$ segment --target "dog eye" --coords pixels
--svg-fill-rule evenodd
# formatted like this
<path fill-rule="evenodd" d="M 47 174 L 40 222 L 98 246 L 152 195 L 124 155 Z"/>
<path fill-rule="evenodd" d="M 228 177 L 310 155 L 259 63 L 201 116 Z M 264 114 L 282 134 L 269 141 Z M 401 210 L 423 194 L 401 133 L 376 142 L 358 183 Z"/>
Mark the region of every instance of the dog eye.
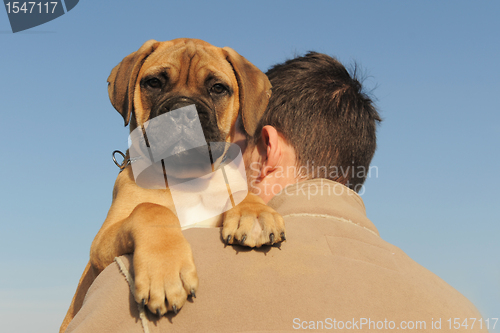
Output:
<path fill-rule="evenodd" d="M 152 88 L 161 88 L 161 81 L 159 79 L 155 78 L 150 78 L 152 79 L 148 79 L 145 83 L 147 83 L 145 84 Z"/>
<path fill-rule="evenodd" d="M 227 91 L 227 88 L 222 84 L 219 83 L 212 86 L 213 87 L 209 90 L 213 93 L 217 94 L 221 94 Z"/>

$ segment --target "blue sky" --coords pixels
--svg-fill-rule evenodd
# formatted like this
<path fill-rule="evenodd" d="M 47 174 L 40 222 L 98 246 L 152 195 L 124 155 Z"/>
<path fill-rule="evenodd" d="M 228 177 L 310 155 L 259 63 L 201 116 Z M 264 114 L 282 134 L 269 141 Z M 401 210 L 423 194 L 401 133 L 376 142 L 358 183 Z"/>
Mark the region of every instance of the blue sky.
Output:
<path fill-rule="evenodd" d="M 383 238 L 401 248 L 412 258 L 441 277 L 473 302 L 485 318 L 500 317 L 500 223 L 499 206 L 500 80 L 500 19 L 500 3 L 492 1 L 321 1 L 183 2 L 163 1 L 81 1 L 73 10 L 57 19 L 24 32 L 12 34 L 5 11 L 0 10 L 0 143 L 0 249 L 4 255 L 0 258 L 0 321 L 4 332 L 55 332 L 62 321 L 88 257 L 90 245 L 110 206 L 112 186 L 118 170 L 111 160 L 111 152 L 116 149 L 126 150 L 128 131 L 108 100 L 106 79 L 114 65 L 149 39 L 166 40 L 182 37 L 200 38 L 218 46 L 230 46 L 264 71 L 274 64 L 311 50 L 335 56 L 345 64 L 360 63 L 367 74 L 365 84 L 377 99 L 376 103 L 384 120 L 378 131 L 378 149 L 372 164 L 379 172 L 367 180 L 363 196 L 369 218 L 374 222 Z"/>

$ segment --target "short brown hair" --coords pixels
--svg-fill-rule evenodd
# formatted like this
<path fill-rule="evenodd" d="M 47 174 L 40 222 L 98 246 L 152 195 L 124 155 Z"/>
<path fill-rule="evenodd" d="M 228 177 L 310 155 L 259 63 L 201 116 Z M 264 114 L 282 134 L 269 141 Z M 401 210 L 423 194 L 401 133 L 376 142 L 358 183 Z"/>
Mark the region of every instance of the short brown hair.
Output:
<path fill-rule="evenodd" d="M 268 125 L 275 127 L 295 150 L 297 158 L 297 167 L 307 166 L 313 170 L 301 175 L 310 178 L 327 178 L 341 183 L 357 191 L 366 179 L 368 169 L 376 148 L 376 123 L 382 121 L 372 101 L 362 90 L 362 86 L 356 77 L 356 69 L 352 76 L 340 62 L 330 56 L 310 51 L 304 56 L 288 60 L 284 63 L 275 65 L 266 73 L 272 84 L 272 94 L 266 111 L 257 128 L 256 133 L 261 133 L 262 127 Z M 261 137 L 257 135 L 255 140 Z M 362 168 L 366 172 L 360 172 Z"/>

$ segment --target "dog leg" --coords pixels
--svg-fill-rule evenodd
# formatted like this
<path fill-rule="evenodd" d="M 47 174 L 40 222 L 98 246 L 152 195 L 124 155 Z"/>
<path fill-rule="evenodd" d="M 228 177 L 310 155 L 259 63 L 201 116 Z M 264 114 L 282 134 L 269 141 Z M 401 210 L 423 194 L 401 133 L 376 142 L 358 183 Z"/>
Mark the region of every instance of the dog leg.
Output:
<path fill-rule="evenodd" d="M 274 244 L 285 240 L 285 228 L 283 218 L 273 209 L 267 206 L 262 199 L 253 193 L 249 193 L 244 200 L 235 207 L 225 212 L 224 216 L 222 232 L 222 237 L 225 242 L 229 244 L 238 244 L 251 247 L 259 247 L 266 244 Z"/>
<path fill-rule="evenodd" d="M 100 230 L 91 247 L 91 265 L 99 272 L 112 262 L 115 257 L 129 253 L 133 253 L 133 266 L 135 274 L 135 290 L 134 297 L 137 302 L 146 304 L 151 312 L 163 315 L 168 311 L 177 312 L 184 304 L 189 295 L 195 295 L 198 285 L 198 279 L 190 245 L 184 237 L 177 217 L 171 210 L 161 205 L 150 203 L 140 203 L 132 212 L 128 218 L 117 223 L 112 224 Z"/>

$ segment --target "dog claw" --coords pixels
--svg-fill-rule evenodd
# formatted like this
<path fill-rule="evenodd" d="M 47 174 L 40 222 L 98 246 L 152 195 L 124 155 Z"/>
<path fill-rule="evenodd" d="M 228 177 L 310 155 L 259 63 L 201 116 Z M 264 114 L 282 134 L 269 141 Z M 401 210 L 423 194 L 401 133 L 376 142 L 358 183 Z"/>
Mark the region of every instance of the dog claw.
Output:
<path fill-rule="evenodd" d="M 144 300 L 143 298 L 141 303 L 143 308 L 145 305 L 145 299 Z"/>
<path fill-rule="evenodd" d="M 247 237 L 248 236 L 244 235 L 241 240 L 240 243 L 243 244 L 244 244 L 245 241 Z"/>
<path fill-rule="evenodd" d="M 273 244 L 274 242 L 274 233 L 272 233 L 269 235 L 270 243 Z"/>
<path fill-rule="evenodd" d="M 156 313 L 158 317 L 161 317 L 160 309 L 157 309 Z"/>
<path fill-rule="evenodd" d="M 194 289 L 192 289 L 191 292 L 191 296 L 195 298 L 196 298 L 196 295 Z"/>
<path fill-rule="evenodd" d="M 176 315 L 178 313 L 178 309 L 177 309 L 176 305 L 173 305 L 173 310 Z"/>
<path fill-rule="evenodd" d="M 282 241 L 286 241 L 286 238 L 284 232 L 283 232 L 280 234 Z"/>
<path fill-rule="evenodd" d="M 231 239 L 231 235 L 230 235 L 227 237 L 226 244 L 229 244 Z"/>

